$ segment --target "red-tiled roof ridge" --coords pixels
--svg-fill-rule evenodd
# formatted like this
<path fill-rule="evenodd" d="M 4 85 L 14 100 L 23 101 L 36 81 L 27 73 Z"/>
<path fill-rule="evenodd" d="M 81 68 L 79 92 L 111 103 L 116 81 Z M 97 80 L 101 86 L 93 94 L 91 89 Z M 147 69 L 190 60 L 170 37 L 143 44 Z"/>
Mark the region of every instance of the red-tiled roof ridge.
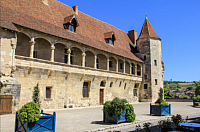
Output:
<path fill-rule="evenodd" d="M 151 38 L 160 39 L 161 40 L 156 33 L 152 26 L 147 18 L 146 17 L 142 28 L 139 36 L 138 39 L 147 38 Z"/>

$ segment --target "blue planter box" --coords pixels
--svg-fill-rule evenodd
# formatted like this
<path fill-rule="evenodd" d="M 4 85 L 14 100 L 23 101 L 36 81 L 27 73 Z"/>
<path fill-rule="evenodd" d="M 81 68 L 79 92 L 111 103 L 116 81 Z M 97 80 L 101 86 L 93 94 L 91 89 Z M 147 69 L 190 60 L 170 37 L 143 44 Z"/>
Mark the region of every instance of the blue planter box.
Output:
<path fill-rule="evenodd" d="M 103 119 L 104 122 L 109 122 L 116 123 L 117 124 L 122 122 L 126 122 L 126 111 L 124 111 L 122 115 L 112 115 L 111 117 L 106 115 L 107 114 L 103 113 L 104 114 Z"/>
<path fill-rule="evenodd" d="M 171 104 L 167 105 L 154 105 L 150 104 L 150 115 L 152 115 L 152 114 L 161 116 L 164 115 L 171 115 Z"/>
<path fill-rule="evenodd" d="M 28 122 L 22 123 L 18 120 L 17 115 L 18 114 L 16 111 L 15 126 L 15 132 L 55 132 L 55 126 L 56 118 L 56 114 L 54 111 L 53 115 L 49 114 L 43 113 L 43 109 L 40 114 L 42 114 L 37 122 L 29 123 Z"/>

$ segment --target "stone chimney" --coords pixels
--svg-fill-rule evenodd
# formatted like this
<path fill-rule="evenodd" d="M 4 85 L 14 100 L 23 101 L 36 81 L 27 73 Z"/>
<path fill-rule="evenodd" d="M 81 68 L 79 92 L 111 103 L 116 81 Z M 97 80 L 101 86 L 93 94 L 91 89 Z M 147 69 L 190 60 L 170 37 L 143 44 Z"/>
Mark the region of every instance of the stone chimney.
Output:
<path fill-rule="evenodd" d="M 49 5 L 49 0 L 42 0 L 44 4 Z"/>
<path fill-rule="evenodd" d="M 75 15 L 78 15 L 78 6 L 74 6 L 72 7 L 75 13 Z"/>
<path fill-rule="evenodd" d="M 135 30 L 130 30 L 132 31 L 128 31 L 128 35 L 131 40 L 133 43 L 134 44 L 136 45 L 137 35 L 137 31 Z"/>

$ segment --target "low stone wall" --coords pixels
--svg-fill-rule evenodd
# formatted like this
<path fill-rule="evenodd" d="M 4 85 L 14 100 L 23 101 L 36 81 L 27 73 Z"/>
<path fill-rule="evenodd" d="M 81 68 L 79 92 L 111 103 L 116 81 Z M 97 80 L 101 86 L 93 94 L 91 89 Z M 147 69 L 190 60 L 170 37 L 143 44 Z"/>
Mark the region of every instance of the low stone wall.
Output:
<path fill-rule="evenodd" d="M 191 99 L 164 99 L 168 102 L 193 102 L 193 100 Z"/>

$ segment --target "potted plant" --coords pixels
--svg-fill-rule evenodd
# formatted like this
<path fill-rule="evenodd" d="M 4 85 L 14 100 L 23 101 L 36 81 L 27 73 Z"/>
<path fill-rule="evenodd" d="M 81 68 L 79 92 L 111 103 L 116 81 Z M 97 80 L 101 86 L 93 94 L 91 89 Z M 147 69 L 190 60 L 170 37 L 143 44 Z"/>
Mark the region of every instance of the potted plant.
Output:
<path fill-rule="evenodd" d="M 128 103 L 126 99 L 120 99 L 116 97 L 111 101 L 107 101 L 105 102 L 103 111 L 104 113 L 104 122 L 110 122 L 117 123 L 117 124 L 121 122 L 126 122 L 124 121 L 133 122 L 135 119 L 135 115 L 133 106 L 129 104 Z"/>
<path fill-rule="evenodd" d="M 159 93 L 159 98 L 156 100 L 155 105 L 150 104 L 150 115 L 152 115 L 153 114 L 162 116 L 163 115 L 171 115 L 171 105 L 166 102 L 163 98 L 163 90 L 161 87 Z"/>
<path fill-rule="evenodd" d="M 43 109 L 40 114 L 39 104 L 33 102 L 29 102 L 24 105 L 23 105 L 21 109 L 20 109 L 16 112 L 15 127 L 15 132 L 32 132 L 47 131 L 55 132 L 55 120 L 56 116 L 55 111 L 53 115 L 49 114 L 47 114 L 43 113 Z"/>

